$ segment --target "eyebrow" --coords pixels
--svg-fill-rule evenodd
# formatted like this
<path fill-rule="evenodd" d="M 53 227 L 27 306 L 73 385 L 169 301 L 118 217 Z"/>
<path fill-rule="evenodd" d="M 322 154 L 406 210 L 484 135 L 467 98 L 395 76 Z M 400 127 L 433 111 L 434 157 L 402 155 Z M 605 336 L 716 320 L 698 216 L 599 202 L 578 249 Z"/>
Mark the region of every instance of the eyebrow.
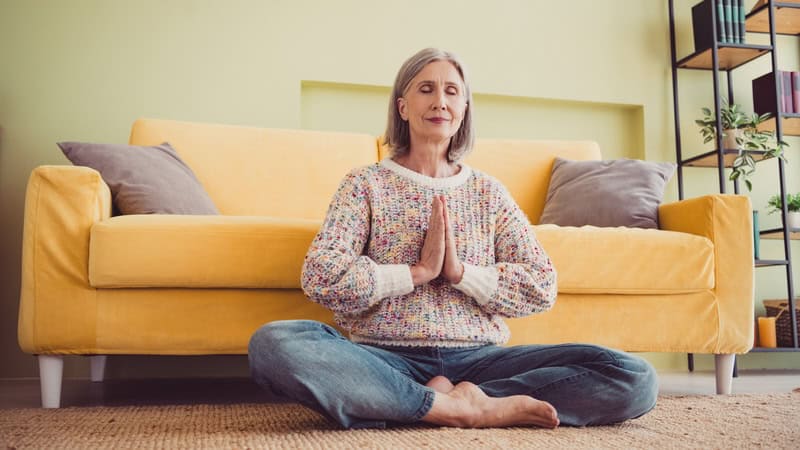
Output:
<path fill-rule="evenodd" d="M 461 83 L 454 82 L 450 81 L 445 82 L 446 87 L 447 86 L 455 86 L 460 88 L 461 87 Z M 436 82 L 432 80 L 421 80 L 417 83 L 418 87 L 419 85 L 428 83 L 431 84 L 436 84 Z"/>

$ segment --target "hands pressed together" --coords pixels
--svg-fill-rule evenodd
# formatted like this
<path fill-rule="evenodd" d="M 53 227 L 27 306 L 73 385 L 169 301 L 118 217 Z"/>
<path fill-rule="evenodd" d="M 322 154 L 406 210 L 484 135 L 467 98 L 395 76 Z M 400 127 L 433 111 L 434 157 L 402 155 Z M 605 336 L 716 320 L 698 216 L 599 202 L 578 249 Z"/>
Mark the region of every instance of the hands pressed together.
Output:
<path fill-rule="evenodd" d="M 447 208 L 445 196 L 433 196 L 432 209 L 428 227 L 419 262 L 410 268 L 414 286 L 426 283 L 440 276 L 451 283 L 456 284 L 462 280 L 464 267 L 458 258 L 454 237 Z"/>

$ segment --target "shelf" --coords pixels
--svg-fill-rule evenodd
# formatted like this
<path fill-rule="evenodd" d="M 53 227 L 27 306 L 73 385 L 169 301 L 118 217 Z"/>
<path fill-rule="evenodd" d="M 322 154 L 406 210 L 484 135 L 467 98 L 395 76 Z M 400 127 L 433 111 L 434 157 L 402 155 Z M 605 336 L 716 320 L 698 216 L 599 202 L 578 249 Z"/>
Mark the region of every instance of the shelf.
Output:
<path fill-rule="evenodd" d="M 755 267 L 764 267 L 781 266 L 785 266 L 789 263 L 785 260 L 774 260 L 756 259 L 755 262 Z"/>
<path fill-rule="evenodd" d="M 790 347 L 778 347 L 774 348 L 762 347 L 753 347 L 749 353 L 758 353 L 781 352 L 796 352 L 800 351 L 800 348 Z"/>
<path fill-rule="evenodd" d="M 775 2 L 775 22 L 776 34 L 792 35 L 796 35 L 800 34 L 800 6 L 800 1 L 788 1 L 784 0 Z M 764 5 L 746 16 L 746 31 L 757 33 L 769 33 L 769 4 Z"/>
<path fill-rule="evenodd" d="M 679 60 L 676 55 L 676 31 L 673 0 L 669 0 L 669 7 L 671 63 L 673 90 L 675 138 L 679 167 L 717 168 L 719 172 L 720 191 L 724 191 L 727 180 L 720 164 L 730 169 L 741 151 L 737 149 L 717 148 L 718 142 L 713 142 L 714 149 L 710 151 L 703 147 L 695 148 L 699 153 L 682 151 L 680 131 L 678 74 L 680 69 L 708 70 L 712 72 L 714 83 L 713 95 L 715 104 L 720 103 L 724 91 L 719 75 L 726 71 L 727 91 L 732 98 L 734 82 L 730 72 L 769 53 L 771 71 L 777 73 L 778 51 L 782 41 L 770 39 L 767 46 L 744 43 L 713 43 L 713 47 L 697 51 Z M 768 0 L 765 5 L 760 5 L 764 0 L 759 0 L 759 6 L 746 15 L 744 27 L 748 33 L 774 33 L 800 37 L 800 0 Z M 777 126 L 781 129 L 781 140 L 788 136 L 800 136 L 800 114 L 775 114 L 776 118 L 769 119 L 759 126 L 759 130 L 777 132 Z M 787 270 L 786 285 L 788 297 L 796 297 L 790 275 L 792 255 L 790 251 L 783 259 L 753 259 L 754 268 L 765 267 L 783 267 Z M 800 229 L 791 229 L 785 234 L 782 227 L 757 231 L 759 239 L 781 240 L 786 247 L 790 244 L 789 239 L 800 239 Z M 750 352 L 778 354 L 789 352 L 800 352 L 800 345 L 793 347 L 766 348 L 762 347 L 753 348 Z M 765 151 L 752 152 L 748 151 L 756 162 L 765 161 Z M 684 181 L 678 177 L 679 198 L 684 199 Z M 782 192 L 786 189 L 785 180 L 782 175 L 777 182 Z M 712 38 L 704 36 L 707 42 L 712 42 Z M 694 364 L 690 358 L 690 368 Z M 774 11 L 773 20 L 769 17 Z M 716 25 L 709 20 L 710 26 Z M 714 68 L 715 58 L 718 64 Z"/>
<path fill-rule="evenodd" d="M 683 166 L 694 167 L 703 167 L 707 168 L 714 167 L 718 167 L 718 159 L 716 150 L 685 159 L 682 163 Z M 732 167 L 733 162 L 740 152 L 735 149 L 723 149 L 724 157 L 724 165 L 728 168 Z M 751 152 L 757 162 L 762 161 L 764 152 L 758 151 Z"/>
<path fill-rule="evenodd" d="M 719 43 L 718 48 L 719 70 L 731 70 L 741 65 L 751 61 L 767 53 L 772 50 L 772 46 L 744 44 Z M 712 47 L 701 51 L 696 52 L 677 62 L 677 67 L 681 68 L 696 69 L 705 69 L 709 70 L 713 69 Z"/>
<path fill-rule="evenodd" d="M 760 235 L 761 239 L 766 239 L 783 240 L 783 228 L 772 229 L 764 230 L 760 231 Z M 795 240 L 800 240 L 800 229 L 790 229 L 790 239 Z"/>
<path fill-rule="evenodd" d="M 782 123 L 782 134 L 785 136 L 800 136 L 800 114 L 790 113 L 781 113 Z M 764 130 L 775 131 L 776 127 L 776 121 L 774 117 L 762 122 L 758 127 L 759 130 Z"/>

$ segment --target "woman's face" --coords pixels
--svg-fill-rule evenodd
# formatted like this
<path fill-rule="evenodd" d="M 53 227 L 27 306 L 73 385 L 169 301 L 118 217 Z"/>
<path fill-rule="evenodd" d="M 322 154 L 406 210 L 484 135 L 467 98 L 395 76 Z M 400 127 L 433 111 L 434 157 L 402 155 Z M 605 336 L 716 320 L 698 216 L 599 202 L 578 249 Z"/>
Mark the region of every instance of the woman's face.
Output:
<path fill-rule="evenodd" d="M 411 143 L 418 142 L 449 143 L 450 138 L 455 135 L 460 127 L 467 107 L 465 90 L 462 79 L 455 67 L 449 61 L 434 61 L 426 66 L 412 80 L 403 96 L 398 99 L 398 109 L 401 117 L 409 123 L 411 138 Z"/>

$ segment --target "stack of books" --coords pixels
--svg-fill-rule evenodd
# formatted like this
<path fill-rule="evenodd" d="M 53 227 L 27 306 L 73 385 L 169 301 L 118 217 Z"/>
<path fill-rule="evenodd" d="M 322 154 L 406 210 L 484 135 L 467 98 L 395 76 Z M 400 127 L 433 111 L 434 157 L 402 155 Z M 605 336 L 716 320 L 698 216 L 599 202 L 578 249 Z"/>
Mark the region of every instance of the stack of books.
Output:
<path fill-rule="evenodd" d="M 745 44 L 745 19 L 744 0 L 704 0 L 692 8 L 692 14 L 695 50 L 700 51 L 710 48 L 713 44 L 713 37 L 712 6 L 716 15 L 716 26 L 718 42 L 723 43 Z"/>
<path fill-rule="evenodd" d="M 794 71 L 778 71 L 778 93 L 780 101 L 777 104 L 781 113 L 795 114 L 800 113 L 800 72 Z M 758 114 L 770 113 L 776 116 L 776 95 L 775 74 L 771 72 L 752 80 L 754 111 Z"/>

